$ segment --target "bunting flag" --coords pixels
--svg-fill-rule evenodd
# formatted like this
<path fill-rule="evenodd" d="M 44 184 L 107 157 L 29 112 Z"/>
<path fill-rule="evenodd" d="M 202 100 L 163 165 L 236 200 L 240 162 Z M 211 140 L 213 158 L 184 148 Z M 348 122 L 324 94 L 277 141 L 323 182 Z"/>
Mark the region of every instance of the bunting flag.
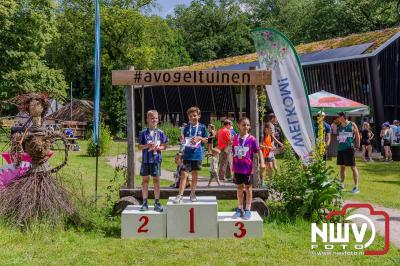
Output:
<path fill-rule="evenodd" d="M 294 150 L 300 157 L 304 161 L 308 161 L 310 155 L 315 147 L 315 138 L 306 84 L 300 61 L 294 47 L 287 37 L 278 31 L 273 29 L 264 28 L 251 31 L 258 56 L 261 69 L 272 70 L 272 86 L 266 86 L 266 90 L 273 109 L 282 130 Z"/>
<path fill-rule="evenodd" d="M 95 144 L 98 145 L 99 129 L 100 102 L 100 64 L 101 66 L 100 57 L 100 13 L 99 0 L 95 0 L 95 38 L 94 61 L 94 78 L 95 82 L 94 95 L 94 118 L 93 129 L 94 133 L 93 135 Z"/>

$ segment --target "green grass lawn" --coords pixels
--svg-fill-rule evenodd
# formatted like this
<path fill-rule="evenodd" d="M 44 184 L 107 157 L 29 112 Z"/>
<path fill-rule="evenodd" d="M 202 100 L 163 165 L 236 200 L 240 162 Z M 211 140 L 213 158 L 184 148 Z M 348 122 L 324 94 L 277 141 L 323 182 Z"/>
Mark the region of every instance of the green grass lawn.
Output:
<path fill-rule="evenodd" d="M 350 192 L 353 187 L 354 183 L 351 170 L 347 168 L 346 173 L 345 188 L 344 195 L 345 199 L 352 200 L 369 202 L 387 207 L 400 209 L 400 199 L 399 195 L 400 187 L 400 162 L 392 162 L 388 163 L 382 162 L 362 162 L 360 158 L 357 158 L 356 164 L 360 173 L 359 185 L 360 193 L 354 195 Z M 332 166 L 339 177 L 338 167 L 336 165 L 336 157 L 331 160 L 327 163 Z"/>
<path fill-rule="evenodd" d="M 105 157 L 100 157 L 99 162 L 99 193 L 100 197 L 97 210 L 89 207 L 82 212 L 84 217 L 82 226 L 72 226 L 62 229 L 52 229 L 45 226 L 36 226 L 29 230 L 24 232 L 0 222 L 0 265 L 19 265 L 23 264 L 32 265 L 124 265 L 128 264 L 155 265 L 227 265 L 238 264 L 261 265 L 272 264 L 299 265 L 303 264 L 316 265 L 350 264 L 369 265 L 400 265 L 400 251 L 392 247 L 386 256 L 369 257 L 361 256 L 319 256 L 310 254 L 310 223 L 302 220 L 288 223 L 279 223 L 275 221 L 264 221 L 264 238 L 255 240 L 136 240 L 120 240 L 120 218 L 107 215 L 107 206 L 106 195 L 111 193 L 113 200 L 117 199 L 119 186 L 124 183 L 124 178 L 121 172 L 116 176 L 113 168 L 106 164 Z M 80 152 L 71 152 L 69 163 L 60 174 L 66 184 L 71 187 L 73 191 L 90 201 L 94 199 L 95 167 L 95 158 L 85 156 L 86 142 L 79 142 L 82 148 Z M 385 186 L 389 183 L 373 181 L 380 176 L 385 182 L 400 178 L 395 175 L 395 169 L 389 171 L 388 168 L 394 168 L 395 164 L 386 166 L 382 164 L 382 168 L 388 174 L 389 178 L 377 173 L 377 177 L 373 177 L 374 172 L 368 173 L 371 177 L 367 180 L 376 186 Z M 362 193 L 356 197 L 362 198 L 365 192 L 365 200 L 377 200 L 384 195 L 368 195 L 378 188 L 366 188 L 367 181 L 360 186 Z M 123 154 L 127 146 L 123 143 L 114 143 L 107 155 Z M 236 206 L 236 201 L 219 201 L 219 210 L 224 211 L 232 210 Z M 60 161 L 61 153 L 56 152 L 53 165 Z M 167 167 L 168 152 L 165 152 L 164 166 Z M 386 193 L 394 196 L 394 190 L 384 189 Z M 392 200 L 383 201 L 388 204 L 397 202 L 395 196 Z M 140 177 L 136 177 L 136 184 L 140 184 Z M 378 245 L 382 245 L 383 241 L 380 237 Z M 163 182 L 164 186 L 171 182 Z M 381 164 L 376 163 L 375 169 Z M 361 171 L 365 171 L 361 165 Z"/>

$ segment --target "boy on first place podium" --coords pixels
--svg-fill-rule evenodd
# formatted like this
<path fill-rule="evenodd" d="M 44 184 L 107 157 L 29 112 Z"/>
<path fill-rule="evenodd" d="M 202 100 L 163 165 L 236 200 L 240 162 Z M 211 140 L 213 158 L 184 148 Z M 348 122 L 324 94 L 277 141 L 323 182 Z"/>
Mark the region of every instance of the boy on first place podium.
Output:
<path fill-rule="evenodd" d="M 199 122 L 201 115 L 200 109 L 197 107 L 192 107 L 187 110 L 187 114 L 190 122 L 183 130 L 183 143 L 184 141 L 183 162 L 184 166 L 182 174 L 182 179 L 179 188 L 179 192 L 173 202 L 178 205 L 182 201 L 184 190 L 186 186 L 186 182 L 188 178 L 190 171 L 192 174 L 192 179 L 190 199 L 193 202 L 197 201 L 197 198 L 195 194 L 197 183 L 198 171 L 201 170 L 202 165 L 202 161 L 204 158 L 204 144 L 208 142 L 208 138 L 207 127 Z"/>

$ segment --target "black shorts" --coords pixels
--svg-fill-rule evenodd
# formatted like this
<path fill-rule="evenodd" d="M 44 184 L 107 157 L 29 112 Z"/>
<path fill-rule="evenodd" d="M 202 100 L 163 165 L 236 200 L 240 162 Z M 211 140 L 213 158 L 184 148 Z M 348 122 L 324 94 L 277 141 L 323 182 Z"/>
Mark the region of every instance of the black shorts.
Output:
<path fill-rule="evenodd" d="M 185 160 L 183 161 L 184 167 L 184 171 L 188 172 L 197 171 L 201 170 L 202 168 L 202 160 Z"/>
<path fill-rule="evenodd" d="M 361 143 L 361 145 L 367 146 L 371 145 L 371 144 L 370 140 L 362 140 Z"/>
<path fill-rule="evenodd" d="M 208 144 L 212 144 L 213 142 L 213 138 L 208 138 Z"/>
<path fill-rule="evenodd" d="M 252 185 L 253 181 L 253 176 L 252 174 L 248 175 L 244 174 L 236 173 L 234 174 L 234 178 L 233 180 L 236 185 L 240 185 L 243 184 L 248 185 Z"/>
<path fill-rule="evenodd" d="M 150 175 L 154 177 L 159 177 L 161 174 L 161 163 L 143 163 L 141 164 L 140 175 L 143 176 L 148 176 Z"/>
<path fill-rule="evenodd" d="M 354 166 L 355 166 L 355 152 L 353 148 L 350 148 L 342 151 L 338 151 L 337 154 L 337 165 Z"/>
<path fill-rule="evenodd" d="M 388 140 L 384 139 L 384 146 L 391 146 L 391 142 Z"/>

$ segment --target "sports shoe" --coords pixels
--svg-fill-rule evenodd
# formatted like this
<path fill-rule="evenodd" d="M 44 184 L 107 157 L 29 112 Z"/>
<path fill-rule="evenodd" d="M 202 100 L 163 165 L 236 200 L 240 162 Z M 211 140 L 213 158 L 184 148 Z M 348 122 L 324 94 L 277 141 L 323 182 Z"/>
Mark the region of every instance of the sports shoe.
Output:
<path fill-rule="evenodd" d="M 359 187 L 354 187 L 351 192 L 354 194 L 359 193 L 360 192 L 358 188 Z"/>
<path fill-rule="evenodd" d="M 247 209 L 245 209 L 243 217 L 243 219 L 248 220 L 251 218 L 251 211 Z"/>
<path fill-rule="evenodd" d="M 194 192 L 191 192 L 190 196 L 190 200 L 193 202 L 197 202 L 197 198 Z"/>
<path fill-rule="evenodd" d="M 140 209 L 140 211 L 148 211 L 149 209 L 147 201 L 144 201 Z"/>
<path fill-rule="evenodd" d="M 232 218 L 235 219 L 241 218 L 243 214 L 243 211 L 241 209 L 237 208 L 235 212 L 236 213 L 234 213 Z"/>
<path fill-rule="evenodd" d="M 183 198 L 182 195 L 177 195 L 175 199 L 173 201 L 174 204 L 180 204 Z"/>
<path fill-rule="evenodd" d="M 156 202 L 154 206 L 154 211 L 159 212 L 163 212 L 163 208 L 161 204 L 158 202 Z"/>

